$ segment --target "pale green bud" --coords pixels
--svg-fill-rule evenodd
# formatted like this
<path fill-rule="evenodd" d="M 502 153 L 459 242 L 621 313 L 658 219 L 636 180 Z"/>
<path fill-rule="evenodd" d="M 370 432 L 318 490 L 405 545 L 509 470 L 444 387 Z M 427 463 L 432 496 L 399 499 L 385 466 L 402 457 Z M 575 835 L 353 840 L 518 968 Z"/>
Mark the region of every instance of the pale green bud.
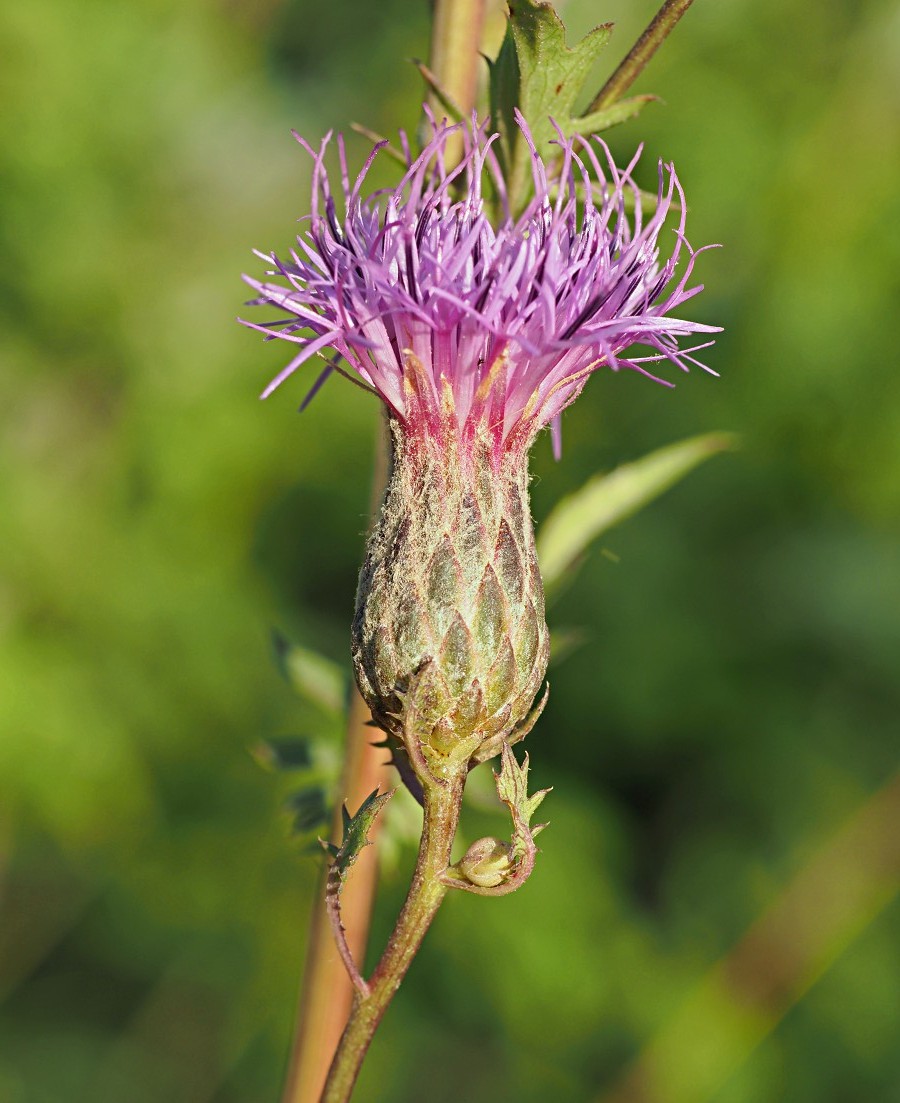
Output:
<path fill-rule="evenodd" d="M 389 487 L 362 566 L 353 631 L 353 657 L 358 684 L 377 724 L 412 748 L 411 760 L 419 749 L 432 773 L 447 775 L 499 752 L 504 741 L 516 741 L 533 722 L 532 704 L 546 672 L 549 640 L 528 500 L 527 456 L 524 450 L 499 448 L 491 438 L 459 444 L 451 433 L 449 443 L 426 434 L 410 436 L 395 421 L 393 465 Z"/>
<path fill-rule="evenodd" d="M 509 844 L 492 837 L 484 837 L 473 843 L 453 871 L 463 879 L 480 888 L 495 888 L 507 879 L 511 866 L 511 848 Z"/>

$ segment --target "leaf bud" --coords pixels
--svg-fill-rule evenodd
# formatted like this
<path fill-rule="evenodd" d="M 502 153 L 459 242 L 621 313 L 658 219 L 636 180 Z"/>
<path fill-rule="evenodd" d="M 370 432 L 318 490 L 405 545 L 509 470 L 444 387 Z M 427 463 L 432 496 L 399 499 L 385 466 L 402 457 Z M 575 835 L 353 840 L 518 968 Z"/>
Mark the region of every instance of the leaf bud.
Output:
<path fill-rule="evenodd" d="M 503 883 L 509 872 L 511 865 L 510 845 L 494 837 L 484 837 L 471 844 L 466 853 L 457 865 L 456 870 L 462 878 L 481 888 L 493 888 Z"/>

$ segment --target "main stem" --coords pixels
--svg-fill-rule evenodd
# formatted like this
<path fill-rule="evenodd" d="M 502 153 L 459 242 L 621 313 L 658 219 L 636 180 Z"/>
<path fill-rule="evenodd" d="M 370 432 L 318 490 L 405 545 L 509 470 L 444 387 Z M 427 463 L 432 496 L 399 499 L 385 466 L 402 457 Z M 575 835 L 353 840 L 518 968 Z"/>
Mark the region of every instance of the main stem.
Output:
<path fill-rule="evenodd" d="M 444 92 L 465 114 L 475 106 L 479 69 L 483 64 L 480 53 L 485 17 L 485 0 L 435 0 L 430 61 L 430 67 L 437 77 Z"/>
<path fill-rule="evenodd" d="M 312 916 L 295 1039 L 281 1103 L 318 1103 L 331 1059 L 351 1010 L 354 989 L 337 949 L 324 903 L 324 875 Z M 343 801 L 354 811 L 373 789 L 389 785 L 390 777 L 383 750 L 373 746 L 376 737 L 368 723 L 371 713 L 359 694 L 354 688 L 348 720 L 345 756 L 332 836 L 340 840 L 342 831 L 341 806 Z M 342 897 L 342 909 L 348 944 L 358 963 L 363 964 L 377 878 L 377 856 L 375 845 L 362 850 Z M 388 459 L 388 429 L 383 418 L 378 432 L 369 511 L 375 517 L 387 482 Z M 374 842 L 378 821 L 369 836 Z"/>
<path fill-rule="evenodd" d="M 448 889 L 440 879 L 450 863 L 451 846 L 457 830 L 464 778 L 427 789 L 424 795 L 424 821 L 416 868 L 407 898 L 385 951 L 369 983 L 369 993 L 366 997 L 356 994 L 353 1009 L 331 1066 L 321 1103 L 348 1103 L 368 1047 L 386 1009 L 401 983 Z"/>

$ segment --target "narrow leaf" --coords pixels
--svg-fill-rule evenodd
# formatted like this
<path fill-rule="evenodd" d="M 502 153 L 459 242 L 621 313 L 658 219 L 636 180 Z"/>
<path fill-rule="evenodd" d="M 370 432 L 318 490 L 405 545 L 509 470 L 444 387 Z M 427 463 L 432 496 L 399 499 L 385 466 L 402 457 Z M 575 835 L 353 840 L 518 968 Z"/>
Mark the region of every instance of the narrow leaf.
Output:
<path fill-rule="evenodd" d="M 354 816 L 350 816 L 345 804 L 342 808 L 343 831 L 340 848 L 321 839 L 321 844 L 332 859 L 326 882 L 326 907 L 339 952 L 352 982 L 363 997 L 368 996 L 369 988 L 353 958 L 341 917 L 340 898 L 350 870 L 364 847 L 370 844 L 368 834 L 380 810 L 393 796 L 394 790 L 381 795 L 376 788 L 365 800 Z"/>
<path fill-rule="evenodd" d="M 540 527 L 537 540 L 538 554 L 545 586 L 549 590 L 572 568 L 597 536 L 634 513 L 675 484 L 706 459 L 736 446 L 736 437 L 726 433 L 712 433 L 682 441 L 658 450 L 634 462 L 620 466 L 611 473 L 593 477 L 580 489 L 560 502 Z"/>
<path fill-rule="evenodd" d="M 365 846 L 371 845 L 367 835 L 382 807 L 393 797 L 393 790 L 381 795 L 376 788 L 365 800 L 355 814 L 351 817 L 345 805 L 343 809 L 343 833 L 340 847 L 336 848 L 331 844 L 323 844 L 334 857 L 332 873 L 336 872 L 338 876 L 337 892 L 339 893 L 350 869 Z"/>
<path fill-rule="evenodd" d="M 571 120 L 565 130 L 567 137 L 574 134 L 591 135 L 610 128 L 637 116 L 650 101 L 660 102 L 659 97 L 651 94 L 644 94 L 619 101 L 608 108 Z"/>

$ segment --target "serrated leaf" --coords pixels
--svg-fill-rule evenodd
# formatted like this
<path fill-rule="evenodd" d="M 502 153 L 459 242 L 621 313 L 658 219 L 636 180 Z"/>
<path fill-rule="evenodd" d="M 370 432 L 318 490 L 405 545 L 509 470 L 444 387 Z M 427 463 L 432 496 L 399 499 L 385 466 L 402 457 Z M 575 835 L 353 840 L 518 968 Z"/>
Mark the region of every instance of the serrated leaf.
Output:
<path fill-rule="evenodd" d="M 606 108 L 571 120 L 565 131 L 568 138 L 575 134 L 593 134 L 610 128 L 637 116 L 649 102 L 659 101 L 659 97 L 651 94 L 643 94 L 621 100 Z"/>
<path fill-rule="evenodd" d="M 526 752 L 521 765 L 507 743 L 503 745 L 500 772 L 494 775 L 499 798 L 509 808 L 513 821 L 512 855 L 514 862 L 520 859 L 528 849 L 533 849 L 533 838 L 546 825 L 530 828 L 531 818 L 551 789 L 540 790 L 529 796 L 528 789 L 529 758 Z"/>
<path fill-rule="evenodd" d="M 580 489 L 560 502 L 540 527 L 537 538 L 538 557 L 545 586 L 549 591 L 574 567 L 589 545 L 598 535 L 634 513 L 675 484 L 706 459 L 736 446 L 736 437 L 726 433 L 711 433 L 685 440 L 658 450 L 636 461 L 621 466 L 610 473 L 593 477 Z"/>
<path fill-rule="evenodd" d="M 394 794 L 394 790 L 381 795 L 376 788 L 363 802 L 355 815 L 351 816 L 344 804 L 342 808 L 342 841 L 340 847 L 320 839 L 322 845 L 332 859 L 326 880 L 326 907 L 335 936 L 338 950 L 354 985 L 363 996 L 368 996 L 369 989 L 356 964 L 346 937 L 346 932 L 341 919 L 340 898 L 350 870 L 365 847 L 371 845 L 368 835 L 379 812 Z"/>
<path fill-rule="evenodd" d="M 382 795 L 376 789 L 365 799 L 356 813 L 352 817 L 344 804 L 342 811 L 342 839 L 340 847 L 335 847 L 334 844 L 322 843 L 333 857 L 332 875 L 336 873 L 340 883 L 336 886 L 339 893 L 350 869 L 365 846 L 370 845 L 368 834 L 380 810 L 393 797 L 394 789 Z"/>
<path fill-rule="evenodd" d="M 331 715 L 342 715 L 345 710 L 347 677 L 342 667 L 316 652 L 293 644 L 277 630 L 273 630 L 272 639 L 276 660 L 283 675 L 295 691 L 306 700 Z"/>
<path fill-rule="evenodd" d="M 506 35 L 490 72 L 490 107 L 493 124 L 501 134 L 498 153 L 506 178 L 510 204 L 515 215 L 527 204 L 530 176 L 530 152 L 515 122 L 514 112 L 517 107 L 528 123 L 538 151 L 543 156 L 548 153 L 547 143 L 556 136 L 550 118 L 554 119 L 567 134 L 571 132 L 574 107 L 593 64 L 609 40 L 612 24 L 599 25 L 573 47 L 566 46 L 565 26 L 551 5 L 530 0 L 515 0 L 510 3 Z"/>

